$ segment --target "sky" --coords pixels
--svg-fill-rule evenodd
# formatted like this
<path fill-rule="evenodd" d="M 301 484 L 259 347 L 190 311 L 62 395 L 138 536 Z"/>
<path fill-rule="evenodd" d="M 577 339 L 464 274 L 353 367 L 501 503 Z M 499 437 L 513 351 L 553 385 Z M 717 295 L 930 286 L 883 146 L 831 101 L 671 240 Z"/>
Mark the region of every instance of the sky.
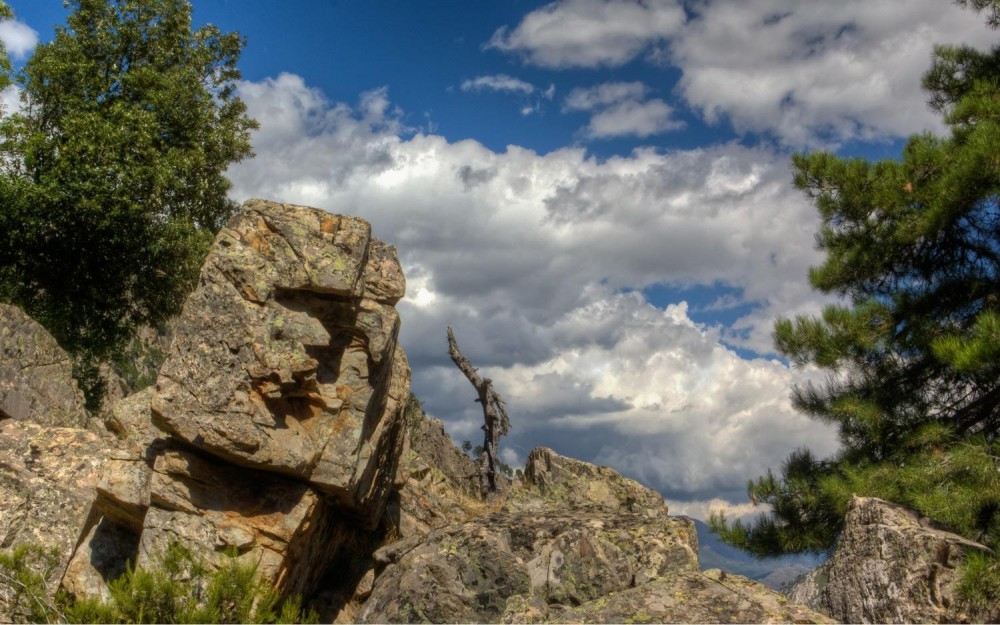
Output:
<path fill-rule="evenodd" d="M 246 37 L 239 93 L 261 126 L 253 138 L 255 158 L 230 167 L 233 199 L 264 198 L 361 216 L 372 223 L 374 235 L 396 246 L 407 278 L 400 339 L 413 368 L 413 389 L 430 415 L 442 419 L 455 441 L 481 442 L 482 415 L 473 389 L 447 357 L 446 325 L 453 324 L 460 347 L 506 400 L 513 430 L 501 443 L 503 460 L 517 467 L 537 445 L 616 469 L 664 493 L 672 512 L 704 519 L 712 509 L 737 517 L 757 511 L 747 501 L 746 482 L 779 465 L 795 449 L 806 445 L 822 458 L 837 451 L 836 432 L 795 412 L 788 399 L 793 385 L 824 379 L 822 371 L 790 367 L 774 353 L 770 335 L 776 317 L 816 313 L 832 299 L 810 289 L 806 271 L 823 260 L 813 237 L 819 222 L 810 200 L 792 186 L 791 154 L 819 149 L 871 159 L 896 158 L 909 134 L 944 131 L 919 86 L 936 42 L 988 49 L 998 39 L 981 17 L 946 0 L 804 2 L 788 0 L 503 0 L 414 2 L 410 0 L 193 0 L 195 26 L 210 23 Z M 17 65 L 67 17 L 61 0 L 8 0 L 18 20 L 0 24 L 0 36 Z M 8 89 L 2 100 L 16 107 L 17 91 Z"/>

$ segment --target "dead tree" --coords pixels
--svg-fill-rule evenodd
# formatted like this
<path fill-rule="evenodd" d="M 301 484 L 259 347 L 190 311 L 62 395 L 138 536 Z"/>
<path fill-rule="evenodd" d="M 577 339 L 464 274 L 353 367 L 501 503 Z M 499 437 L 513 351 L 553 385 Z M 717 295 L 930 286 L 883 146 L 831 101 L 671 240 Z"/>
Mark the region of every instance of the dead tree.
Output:
<path fill-rule="evenodd" d="M 503 401 L 493 388 L 491 379 L 479 376 L 478 371 L 461 352 L 454 337 L 453 330 L 449 324 L 447 331 L 450 357 L 475 388 L 478 394 L 476 401 L 482 405 L 484 420 L 482 428 L 484 435 L 483 450 L 478 458 L 480 489 L 481 495 L 487 500 L 497 492 L 497 473 L 498 465 L 497 454 L 499 438 L 508 433 L 510 425 Z"/>

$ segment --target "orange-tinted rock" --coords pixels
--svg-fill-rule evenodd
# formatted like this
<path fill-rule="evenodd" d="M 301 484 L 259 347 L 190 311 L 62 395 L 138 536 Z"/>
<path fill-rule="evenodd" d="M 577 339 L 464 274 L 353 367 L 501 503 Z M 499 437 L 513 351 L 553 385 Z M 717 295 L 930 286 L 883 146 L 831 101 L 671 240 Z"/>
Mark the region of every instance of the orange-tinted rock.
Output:
<path fill-rule="evenodd" d="M 370 237 L 370 226 L 360 218 L 332 215 L 316 209 L 252 200 L 217 238 L 203 266 L 198 289 L 188 298 L 152 400 L 154 422 L 173 437 L 232 463 L 303 479 L 332 496 L 370 526 L 375 525 L 388 497 L 402 445 L 402 412 L 409 390 L 409 368 L 397 342 L 399 319 L 393 305 L 406 289 L 394 249 Z"/>

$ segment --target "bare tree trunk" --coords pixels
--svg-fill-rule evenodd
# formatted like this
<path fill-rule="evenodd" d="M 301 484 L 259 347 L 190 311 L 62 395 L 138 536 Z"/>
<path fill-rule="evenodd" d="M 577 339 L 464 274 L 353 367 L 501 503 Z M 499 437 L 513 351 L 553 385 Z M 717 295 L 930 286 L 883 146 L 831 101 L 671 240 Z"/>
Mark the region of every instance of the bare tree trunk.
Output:
<path fill-rule="evenodd" d="M 477 401 L 483 406 L 484 422 L 482 428 L 484 432 L 483 451 L 479 455 L 480 487 L 481 495 L 487 500 L 497 492 L 497 458 L 499 437 L 508 433 L 510 425 L 503 401 L 493 388 L 491 379 L 479 376 L 478 371 L 458 348 L 451 326 L 448 326 L 447 332 L 449 347 L 449 355 L 461 371 L 470 381 L 478 393 Z"/>

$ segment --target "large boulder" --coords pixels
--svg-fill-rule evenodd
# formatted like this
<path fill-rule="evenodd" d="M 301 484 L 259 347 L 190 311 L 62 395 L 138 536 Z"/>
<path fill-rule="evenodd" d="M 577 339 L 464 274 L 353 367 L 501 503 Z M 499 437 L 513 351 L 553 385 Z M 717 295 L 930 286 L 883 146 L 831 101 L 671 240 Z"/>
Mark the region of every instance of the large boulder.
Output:
<path fill-rule="evenodd" d="M 906 622 L 996 622 L 1000 617 L 1000 606 L 991 611 L 977 611 L 960 600 L 956 593 L 959 565 L 969 551 L 987 551 L 986 547 L 950 532 L 912 510 L 880 499 L 854 497 L 850 503 L 841 537 L 831 558 L 805 576 L 789 589 L 788 597 L 844 622 L 861 623 Z"/>
<path fill-rule="evenodd" d="M 54 565 L 48 572 L 47 580 L 50 597 L 54 595 L 61 577 L 80 535 L 87 523 L 106 450 L 104 441 L 94 433 L 76 428 L 47 427 L 11 419 L 0 421 L 0 547 L 15 548 L 21 545 L 34 545 L 56 553 Z M 10 622 L 13 616 L 4 614 L 4 607 L 0 601 L 0 622 Z M 0 600 L 4 595 L 6 580 L 0 580 Z"/>
<path fill-rule="evenodd" d="M 627 622 L 636 619 L 652 622 L 831 622 L 827 617 L 791 603 L 786 598 L 745 578 L 699 571 L 696 530 L 690 518 L 669 517 L 662 496 L 606 467 L 599 467 L 540 448 L 530 453 L 522 481 L 516 482 L 498 508 L 394 542 L 376 552 L 377 572 L 370 595 L 356 619 L 364 622 Z"/>
<path fill-rule="evenodd" d="M 313 589 L 335 553 L 336 514 L 327 500 L 307 484 L 273 474 L 230 465 L 196 453 L 170 448 L 156 458 L 150 486 L 151 505 L 145 516 L 139 547 L 138 561 L 141 566 L 165 552 L 171 543 L 178 543 L 204 559 L 209 566 L 219 566 L 226 552 L 236 552 L 239 558 L 256 564 L 261 578 L 283 592 L 304 593 Z"/>
<path fill-rule="evenodd" d="M 371 237 L 369 224 L 357 218 L 333 215 L 314 209 L 252 199 L 217 236 L 203 266 L 198 285 L 171 326 L 171 342 L 154 388 L 124 398 L 105 413 L 106 426 L 119 437 L 96 486 L 97 497 L 62 585 L 76 596 L 107 595 L 107 581 L 120 573 L 128 561 L 150 564 L 172 544 L 183 545 L 210 568 L 220 565 L 228 552 L 256 565 L 262 578 L 282 591 L 310 595 L 318 586 L 339 595 L 350 595 L 366 569 L 350 563 L 369 559 L 383 530 L 379 524 L 394 486 L 403 446 L 404 412 L 409 394 L 409 370 L 403 350 L 396 345 L 399 321 L 393 305 L 404 293 L 404 280 L 394 249 Z"/>
<path fill-rule="evenodd" d="M 409 388 L 409 368 L 397 341 L 399 319 L 393 305 L 403 296 L 405 285 L 394 249 L 371 237 L 369 224 L 360 218 L 332 215 L 320 210 L 252 199 L 217 237 L 201 271 L 198 289 L 187 300 L 150 403 L 155 424 L 176 439 L 234 464 L 304 480 L 333 497 L 370 527 L 375 525 L 390 492 L 401 445 L 402 415 Z"/>
<path fill-rule="evenodd" d="M 29 421 L 43 426 L 66 427 L 85 427 L 88 421 L 83 395 L 72 376 L 72 360 L 43 327 L 15 306 L 0 303 L 0 420 L 9 418 L 21 421 Z"/>

